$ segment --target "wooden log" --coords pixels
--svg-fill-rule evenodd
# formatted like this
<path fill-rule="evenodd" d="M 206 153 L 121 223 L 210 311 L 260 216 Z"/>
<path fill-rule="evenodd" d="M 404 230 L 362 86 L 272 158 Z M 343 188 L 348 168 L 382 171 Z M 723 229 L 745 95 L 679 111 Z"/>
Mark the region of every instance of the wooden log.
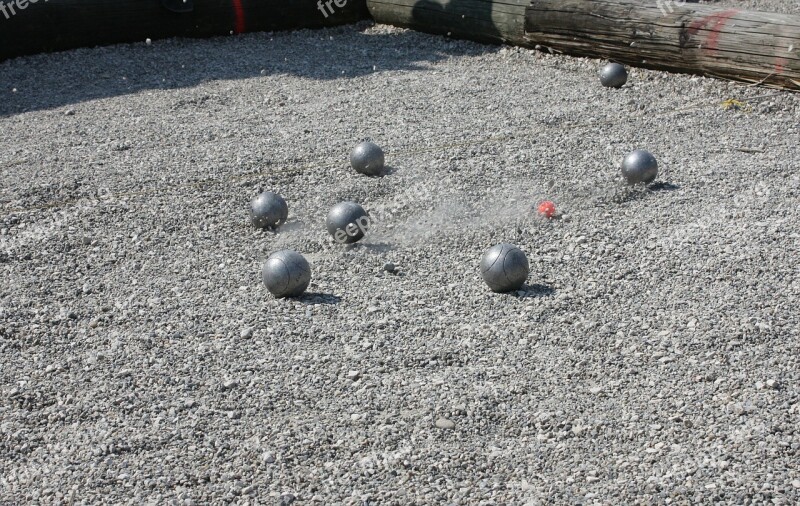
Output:
<path fill-rule="evenodd" d="M 757 12 L 700 5 L 680 6 L 673 0 L 533 0 L 526 11 L 525 36 L 527 45 L 541 45 L 570 55 L 604 58 L 631 65 L 676 72 L 690 73 L 754 83 L 785 89 L 800 90 L 800 16 Z"/>
<path fill-rule="evenodd" d="M 368 17 L 365 0 L 322 0 L 330 6 L 324 14 L 316 0 L 1 0 L 3 6 L 0 10 L 0 60 L 23 55 L 82 47 L 172 37 L 204 37 L 256 31 L 269 31 L 324 27 L 355 22 Z"/>
<path fill-rule="evenodd" d="M 409 28 L 424 32 L 490 43 L 525 44 L 524 30 L 525 10 L 530 0 L 368 0 L 367 5 L 370 13 L 376 22 Z"/>

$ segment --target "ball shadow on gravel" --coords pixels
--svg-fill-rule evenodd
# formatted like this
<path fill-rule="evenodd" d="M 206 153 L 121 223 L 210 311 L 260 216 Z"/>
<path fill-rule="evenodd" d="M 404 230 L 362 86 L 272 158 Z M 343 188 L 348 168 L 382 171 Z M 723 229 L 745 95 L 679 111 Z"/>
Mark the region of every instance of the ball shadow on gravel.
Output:
<path fill-rule="evenodd" d="M 384 242 L 372 243 L 364 242 L 366 243 L 356 243 L 349 245 L 348 250 L 363 248 L 376 253 L 384 253 L 392 251 L 394 249 L 392 245 Z"/>
<path fill-rule="evenodd" d="M 649 197 L 654 193 L 661 192 L 673 191 L 681 188 L 681 186 L 673 183 L 665 182 L 655 182 L 647 185 L 641 184 L 633 186 L 623 186 L 621 191 L 612 198 L 611 202 L 616 205 L 625 204 L 642 200 Z"/>
<path fill-rule="evenodd" d="M 247 223 L 248 228 L 258 232 L 271 233 L 269 234 L 275 235 L 280 232 L 281 233 L 301 231 L 308 225 L 296 218 L 290 218 L 287 222 L 282 225 L 277 229 L 257 229 L 253 227 L 252 223 Z"/>
<path fill-rule="evenodd" d="M 291 300 L 293 300 L 305 304 L 321 304 L 332 305 L 339 304 L 342 299 L 341 297 L 333 294 L 316 292 L 307 292 Z"/>
<path fill-rule="evenodd" d="M 548 297 L 555 294 L 555 290 L 550 286 L 542 284 L 526 284 L 521 287 L 519 291 L 510 292 L 521 299 L 532 298 Z M 519 295 L 520 290 L 525 294 Z"/>
<path fill-rule="evenodd" d="M 681 188 L 680 185 L 668 182 L 655 182 L 648 186 L 648 189 L 652 191 L 673 191 Z"/>
<path fill-rule="evenodd" d="M 396 173 L 399 169 L 397 168 L 392 166 L 386 165 L 382 171 L 380 175 L 380 177 L 391 175 Z"/>

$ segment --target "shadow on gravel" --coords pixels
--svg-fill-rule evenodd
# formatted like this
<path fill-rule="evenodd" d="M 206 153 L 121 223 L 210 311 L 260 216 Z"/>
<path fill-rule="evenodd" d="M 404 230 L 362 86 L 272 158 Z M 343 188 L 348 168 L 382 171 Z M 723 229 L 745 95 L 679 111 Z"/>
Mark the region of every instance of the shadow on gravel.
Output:
<path fill-rule="evenodd" d="M 304 304 L 325 304 L 332 305 L 340 303 L 342 299 L 336 295 L 324 293 L 307 292 L 302 295 L 294 299 L 295 300 Z"/>
<path fill-rule="evenodd" d="M 653 191 L 672 191 L 680 189 L 680 185 L 668 182 L 658 182 L 651 184 L 648 188 Z"/>
<path fill-rule="evenodd" d="M 359 247 L 367 249 L 373 252 L 380 253 L 384 253 L 392 251 L 394 249 L 392 245 L 388 243 L 382 242 L 377 243 L 357 243 L 353 245 L 357 245 Z"/>
<path fill-rule="evenodd" d="M 83 49 L 18 58 L 0 63 L 0 118 L 26 111 L 50 109 L 92 100 L 145 92 L 193 87 L 209 81 L 249 79 L 272 75 L 291 75 L 315 80 L 332 81 L 330 87 L 346 86 L 349 79 L 387 71 L 427 71 L 429 64 L 460 56 L 478 55 L 496 51 L 497 47 L 455 41 L 410 31 L 395 33 L 366 33 L 367 23 L 327 29 L 271 33 L 254 33 L 237 36 L 202 39 L 168 39 L 154 42 L 150 47 L 142 43 Z M 184 105 L 202 107 L 209 96 L 197 98 L 196 93 L 187 93 L 185 100 L 175 100 L 175 108 Z M 264 87 L 276 85 L 265 81 Z"/>
<path fill-rule="evenodd" d="M 680 185 L 667 182 L 656 182 L 646 186 L 640 185 L 624 187 L 623 191 L 614 198 L 614 204 L 625 204 L 641 200 L 646 198 L 657 192 L 673 191 L 679 189 Z"/>
<path fill-rule="evenodd" d="M 526 284 L 519 290 L 526 292 L 522 295 L 517 295 L 517 297 L 522 299 L 529 298 L 535 298 L 552 296 L 555 292 L 553 288 L 547 285 L 539 284 L 534 284 L 530 285 Z M 519 292 L 511 292 L 517 294 L 518 294 Z"/>
<path fill-rule="evenodd" d="M 395 174 L 399 169 L 395 167 L 386 165 L 381 173 L 379 177 L 382 177 L 390 175 Z"/>
<path fill-rule="evenodd" d="M 649 187 L 642 184 L 630 185 L 622 184 L 617 189 L 616 193 L 612 193 L 609 201 L 616 205 L 634 202 L 647 198 L 653 194 Z"/>

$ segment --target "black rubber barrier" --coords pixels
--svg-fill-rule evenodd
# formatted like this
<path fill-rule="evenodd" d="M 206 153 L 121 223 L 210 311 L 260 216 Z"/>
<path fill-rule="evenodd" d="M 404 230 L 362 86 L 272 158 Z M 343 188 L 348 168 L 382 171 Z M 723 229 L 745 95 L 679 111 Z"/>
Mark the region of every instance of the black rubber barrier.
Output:
<path fill-rule="evenodd" d="M 370 17 L 364 0 L 0 0 L 0 60 L 31 54 L 77 48 L 172 37 L 190 37 L 197 38 L 234 33 L 319 28 L 351 23 Z"/>

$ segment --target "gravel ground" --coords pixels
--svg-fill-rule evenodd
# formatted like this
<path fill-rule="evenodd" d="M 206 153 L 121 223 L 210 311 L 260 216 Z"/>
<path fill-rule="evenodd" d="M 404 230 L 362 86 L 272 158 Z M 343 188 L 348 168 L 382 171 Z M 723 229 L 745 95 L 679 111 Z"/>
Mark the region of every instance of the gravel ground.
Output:
<path fill-rule="evenodd" d="M 383 26 L 362 25 L 316 32 L 258 34 L 202 41 L 169 40 L 32 57 L 0 64 L 0 123 L 7 138 L 0 156 L 0 503 L 531 504 L 703 503 L 790 504 L 800 502 L 798 210 L 798 95 L 707 79 L 633 69 L 628 87 L 615 91 L 600 87 L 595 74 L 601 62 L 447 40 Z M 259 266 L 270 252 L 287 246 L 305 254 L 314 271 L 307 296 L 275 301 L 260 283 Z M 493 295 L 479 277 L 481 252 L 497 242 L 512 242 L 529 254 L 530 282 L 517 294 Z M 323 226 L 328 207 L 343 199 L 359 201 L 378 218 L 372 235 L 354 247 L 335 245 Z M 262 188 L 281 192 L 290 204 L 290 221 L 277 233 L 254 231 L 247 223 L 247 202 Z M 625 188 L 615 164 L 633 148 L 650 149 L 660 161 L 661 177 L 651 188 Z M 360 177 L 347 167 L 348 150 L 364 137 L 384 145 L 392 173 L 382 178 Z M 530 208 L 545 197 L 557 203 L 558 219 L 539 218 Z M 741 101 L 739 108 L 722 108 L 728 98 Z"/>
<path fill-rule="evenodd" d="M 744 9 L 791 14 L 800 14 L 800 3 L 794 2 L 787 0 L 729 0 L 720 2 L 714 1 L 701 3 L 708 3 L 718 5 L 724 5 Z"/>

